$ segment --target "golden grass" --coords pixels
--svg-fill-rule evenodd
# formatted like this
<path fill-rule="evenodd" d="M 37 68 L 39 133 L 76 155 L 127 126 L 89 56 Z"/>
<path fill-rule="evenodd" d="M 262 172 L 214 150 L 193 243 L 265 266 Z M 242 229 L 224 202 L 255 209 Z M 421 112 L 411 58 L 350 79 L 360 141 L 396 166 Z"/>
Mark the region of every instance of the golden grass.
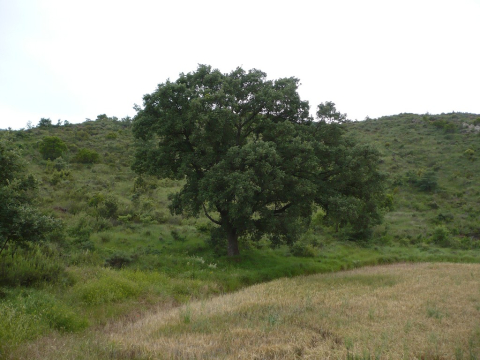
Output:
<path fill-rule="evenodd" d="M 101 343 L 110 348 L 111 358 L 134 359 L 296 359 L 475 359 L 480 358 L 480 264 L 443 264 L 403 264 L 365 268 L 345 272 L 277 280 L 266 284 L 256 285 L 238 292 L 203 301 L 193 302 L 184 306 L 143 315 L 138 319 L 113 323 L 102 330 Z M 48 358 L 55 358 L 54 352 L 48 351 Z M 88 358 L 103 358 L 92 353 Z M 85 358 L 72 355 L 67 358 Z M 99 349 L 102 344 L 98 343 L 94 346 Z"/>

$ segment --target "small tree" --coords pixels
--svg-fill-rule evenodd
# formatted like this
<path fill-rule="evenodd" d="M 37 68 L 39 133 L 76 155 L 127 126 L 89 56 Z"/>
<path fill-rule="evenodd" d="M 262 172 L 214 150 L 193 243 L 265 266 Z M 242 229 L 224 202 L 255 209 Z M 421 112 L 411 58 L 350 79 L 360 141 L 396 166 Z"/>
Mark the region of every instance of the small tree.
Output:
<path fill-rule="evenodd" d="M 177 81 L 160 84 L 155 92 L 144 96 L 144 108 L 138 108 L 133 124 L 134 136 L 139 139 L 134 168 L 138 173 L 146 173 L 158 176 L 187 180 L 180 192 L 171 196 L 171 213 L 197 217 L 201 212 L 217 226 L 212 232 L 213 242 L 226 240 L 228 256 L 239 255 L 239 237 L 246 236 L 258 241 L 264 234 L 276 242 L 293 242 L 307 225 L 313 209 L 319 204 L 330 215 L 363 231 L 380 219 L 379 204 L 383 194 L 383 177 L 378 171 L 379 155 L 373 148 L 358 145 L 343 136 L 345 130 L 341 124 L 347 117 L 336 111 L 332 102 L 319 105 L 317 123 L 310 117 L 308 101 L 301 101 L 297 91 L 299 80 L 293 77 L 267 81 L 265 73 L 255 69 L 248 71 L 238 68 L 229 74 L 224 74 L 205 65 L 200 65 L 195 73 L 181 74 Z M 346 207 L 350 210 L 348 219 L 341 212 Z"/>
<path fill-rule="evenodd" d="M 50 118 L 41 118 L 37 126 L 43 128 L 50 127 L 52 126 L 52 122 Z"/>
<path fill-rule="evenodd" d="M 59 137 L 53 136 L 45 136 L 40 143 L 39 150 L 45 160 L 53 160 L 62 156 L 65 151 L 67 151 L 67 145 Z"/>

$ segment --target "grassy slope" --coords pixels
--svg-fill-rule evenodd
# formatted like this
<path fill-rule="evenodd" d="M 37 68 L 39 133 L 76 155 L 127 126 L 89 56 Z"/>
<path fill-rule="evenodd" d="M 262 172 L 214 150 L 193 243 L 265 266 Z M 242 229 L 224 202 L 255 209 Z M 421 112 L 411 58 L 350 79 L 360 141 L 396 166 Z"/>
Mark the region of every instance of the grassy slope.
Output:
<path fill-rule="evenodd" d="M 0 288 L 0 357 L 26 341 L 48 332 L 56 334 L 80 331 L 87 326 L 104 326 L 111 321 L 136 311 L 139 303 L 146 309 L 163 304 L 176 304 L 238 289 L 247 285 L 286 276 L 350 269 L 361 266 L 403 261 L 435 261 L 480 262 L 480 252 L 461 248 L 475 248 L 477 242 L 479 203 L 479 188 L 470 174 L 478 174 L 478 161 L 466 159 L 463 154 L 468 147 L 478 153 L 478 135 L 457 133 L 446 134 L 421 116 L 405 115 L 395 117 L 350 124 L 351 133 L 377 145 L 383 153 L 385 169 L 393 180 L 390 191 L 395 195 L 395 210 L 387 215 L 385 224 L 376 229 L 374 243 L 365 247 L 336 241 L 331 229 L 313 228 L 305 238 L 311 257 L 294 257 L 289 248 L 269 249 L 267 244 L 243 244 L 241 262 L 232 262 L 224 256 L 218 256 L 206 244 L 206 219 L 185 219 L 171 216 L 166 208 L 168 193 L 179 189 L 179 182 L 146 178 L 144 186 L 134 188 L 135 176 L 130 169 L 133 140 L 127 124 L 106 119 L 63 127 L 40 128 L 3 134 L 22 150 L 30 171 L 41 181 L 38 205 L 46 212 L 63 219 L 65 224 L 65 235 L 37 249 L 34 259 L 30 253 L 17 252 L 11 263 L 18 273 L 17 279 L 21 286 Z M 70 149 L 64 156 L 66 163 L 63 174 L 54 169 L 55 164 L 42 160 L 37 144 L 47 135 L 61 137 Z M 420 172 L 435 168 L 440 187 L 435 192 L 423 193 L 405 180 L 408 170 Z M 89 201 L 99 193 L 119 204 L 115 216 L 110 219 L 99 217 Z M 429 243 L 435 227 L 444 223 L 455 236 L 449 236 L 455 249 L 436 247 Z M 92 165 L 77 164 L 71 161 L 80 148 L 95 150 L 100 154 L 100 163 Z M 33 280 L 24 274 L 51 270 L 53 264 L 58 265 L 51 281 Z M 437 222 L 438 213 L 453 215 L 453 222 Z M 108 269 L 108 265 L 123 264 L 123 270 Z M 466 117 L 456 121 L 473 121 L 474 117 Z M 6 263 L 10 257 L 1 260 Z"/>
<path fill-rule="evenodd" d="M 480 236 L 480 184 L 477 179 L 480 172 L 480 132 L 467 131 L 463 124 L 473 124 L 479 115 L 454 113 L 433 116 L 425 115 L 404 114 L 350 124 L 351 132 L 364 141 L 375 145 L 382 152 L 383 170 L 390 176 L 390 191 L 394 196 L 394 211 L 387 214 L 385 224 L 377 229 L 377 235 L 385 235 L 385 240 L 393 239 L 405 243 L 415 243 L 432 236 L 436 227 L 444 225 L 452 235 L 451 246 L 477 247 Z M 439 186 L 431 191 L 423 191 L 412 183 L 412 178 L 420 179 L 431 171 Z"/>

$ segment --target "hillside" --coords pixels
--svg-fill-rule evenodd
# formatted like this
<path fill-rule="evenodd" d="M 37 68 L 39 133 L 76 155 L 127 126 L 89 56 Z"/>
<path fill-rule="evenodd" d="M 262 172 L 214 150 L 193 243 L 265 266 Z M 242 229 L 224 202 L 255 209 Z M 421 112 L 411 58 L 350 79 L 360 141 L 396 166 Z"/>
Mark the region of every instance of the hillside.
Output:
<path fill-rule="evenodd" d="M 377 229 L 376 234 L 386 241 L 394 240 L 406 244 L 422 242 L 435 235 L 439 243 L 446 246 L 470 248 L 479 246 L 480 232 L 480 185 L 478 178 L 480 171 L 480 117 L 473 114 L 454 113 L 438 115 L 424 115 L 404 114 L 348 124 L 354 136 L 377 147 L 382 153 L 383 169 L 389 176 L 390 189 L 394 202 L 393 210 L 386 215 L 384 224 Z"/>
<path fill-rule="evenodd" d="M 242 256 L 236 262 L 225 256 L 225 248 L 212 246 L 209 235 L 211 225 L 208 219 L 172 216 L 167 208 L 169 194 L 180 189 L 181 181 L 138 176 L 131 170 L 134 142 L 131 132 L 131 120 L 99 115 L 96 120 L 75 125 L 66 123 L 55 125 L 43 118 L 38 127 L 17 131 L 1 131 L 0 136 L 7 145 L 20 153 L 27 171 L 39 181 L 34 204 L 43 212 L 63 221 L 63 226 L 46 241 L 32 244 L 26 249 L 10 246 L 0 255 L 0 358 L 8 358 L 8 354 L 45 334 L 60 339 L 69 337 L 68 333 L 85 334 L 85 329 L 101 329 L 155 308 L 167 308 L 229 292 L 254 284 L 284 277 L 351 269 L 363 266 L 410 261 L 480 262 L 480 220 L 479 149 L 478 115 L 454 113 L 434 116 L 406 114 L 346 124 L 349 135 L 378 148 L 382 155 L 382 168 L 389 178 L 390 209 L 383 224 L 376 227 L 369 242 L 356 243 L 349 240 L 347 233 L 323 222 L 321 209 L 317 212 L 307 233 L 293 246 L 272 247 L 267 241 L 242 243 Z M 102 343 L 91 349 L 100 358 L 115 358 L 116 348 Z M 71 358 L 83 358 L 81 352 Z"/>
<path fill-rule="evenodd" d="M 396 241 L 403 244 L 423 242 L 432 236 L 435 229 L 445 227 L 452 236 L 446 244 L 468 248 L 477 246 L 477 241 L 480 237 L 480 185 L 477 180 L 480 169 L 480 116 L 473 114 L 454 113 L 438 115 L 425 115 L 403 114 L 347 124 L 350 135 L 379 149 L 382 155 L 382 170 L 388 175 L 390 192 L 393 202 L 392 211 L 386 214 L 384 224 L 376 229 L 375 237 L 382 242 Z M 88 121 L 78 125 L 47 126 L 14 132 L 8 136 L 22 150 L 30 171 L 41 181 L 39 204 L 42 209 L 64 219 L 69 226 L 80 226 L 79 222 L 95 231 L 118 226 L 120 222 L 138 224 L 194 225 L 207 226 L 208 221 L 172 217 L 166 208 L 169 193 L 176 191 L 181 184 L 176 181 L 137 177 L 130 168 L 133 157 L 133 138 L 130 131 L 130 119 L 120 120 L 100 115 L 96 121 Z M 68 151 L 54 161 L 44 160 L 39 151 L 40 141 L 47 136 L 57 136 L 68 145 Z M 99 195 L 113 201 L 114 213 L 107 221 L 95 215 L 96 209 L 92 204 L 93 199 Z M 89 149 L 100 154 L 98 163 L 86 164 L 75 162 L 74 158 L 80 149 Z"/>

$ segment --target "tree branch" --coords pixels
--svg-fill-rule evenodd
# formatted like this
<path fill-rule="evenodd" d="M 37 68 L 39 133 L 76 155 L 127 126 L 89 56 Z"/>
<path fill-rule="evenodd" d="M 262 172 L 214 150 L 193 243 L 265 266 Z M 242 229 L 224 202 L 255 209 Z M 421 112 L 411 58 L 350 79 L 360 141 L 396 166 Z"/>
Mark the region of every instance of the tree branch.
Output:
<path fill-rule="evenodd" d="M 294 204 L 292 203 L 290 203 L 286 205 L 279 209 L 274 210 L 274 214 L 279 214 L 284 212 L 290 207 Z"/>
<path fill-rule="evenodd" d="M 206 208 L 204 204 L 202 202 L 202 204 L 204 211 L 205 214 L 208 219 L 214 223 L 221 226 L 222 224 L 222 222 L 220 221 L 218 221 L 212 218 L 208 213 Z"/>

